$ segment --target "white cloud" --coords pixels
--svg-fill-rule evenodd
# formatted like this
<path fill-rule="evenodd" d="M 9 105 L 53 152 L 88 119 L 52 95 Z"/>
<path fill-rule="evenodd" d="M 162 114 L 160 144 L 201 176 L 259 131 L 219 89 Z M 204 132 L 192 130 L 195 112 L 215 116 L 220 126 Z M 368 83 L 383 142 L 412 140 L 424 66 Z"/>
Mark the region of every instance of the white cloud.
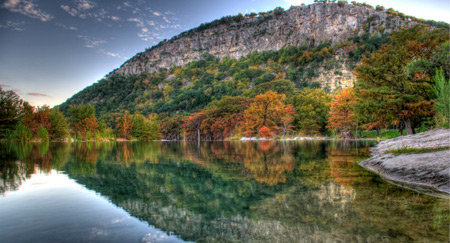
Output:
<path fill-rule="evenodd" d="M 26 29 L 22 26 L 26 23 L 23 21 L 19 22 L 15 21 L 6 21 L 6 23 L 2 24 L 0 24 L 0 28 L 4 28 L 9 29 L 16 31 L 23 31 Z"/>
<path fill-rule="evenodd" d="M 53 16 L 37 8 L 37 4 L 35 4 L 33 0 L 6 0 L 1 6 L 0 4 L 1 7 L 10 10 L 8 11 L 19 13 L 29 17 L 38 19 L 44 22 L 48 21 L 54 18 Z"/>
<path fill-rule="evenodd" d="M 60 7 L 70 15 L 75 17 L 76 16 L 78 15 L 78 10 L 74 8 L 72 8 L 66 5 L 61 5 Z"/>
<path fill-rule="evenodd" d="M 120 19 L 120 17 L 116 16 L 110 16 L 110 20 L 111 19 L 115 21 L 119 21 Z"/>
<path fill-rule="evenodd" d="M 153 11 L 153 15 L 157 16 L 161 16 L 161 14 L 160 13 L 155 11 L 154 13 Z"/>
<path fill-rule="evenodd" d="M 77 35 L 78 38 L 82 39 L 85 43 L 85 45 L 84 46 L 88 48 L 95 48 L 100 46 L 106 43 L 106 41 L 104 40 L 98 39 L 96 38 L 83 35 Z"/>
<path fill-rule="evenodd" d="M 77 5 L 79 10 L 88 10 L 93 8 L 96 7 L 96 3 L 92 2 L 93 1 L 83 0 L 79 0 Z"/>
<path fill-rule="evenodd" d="M 127 20 L 130 22 L 135 22 L 138 27 L 143 27 L 145 26 L 143 20 L 136 18 L 128 18 Z"/>
<path fill-rule="evenodd" d="M 107 51 L 103 49 L 100 49 L 96 52 L 98 53 L 106 55 L 112 57 L 119 58 L 124 60 L 128 59 L 122 56 L 118 53 L 115 53 Z"/>
<path fill-rule="evenodd" d="M 165 22 L 170 24 L 171 23 L 168 19 L 168 18 L 164 16 L 165 17 L 162 17 Z"/>

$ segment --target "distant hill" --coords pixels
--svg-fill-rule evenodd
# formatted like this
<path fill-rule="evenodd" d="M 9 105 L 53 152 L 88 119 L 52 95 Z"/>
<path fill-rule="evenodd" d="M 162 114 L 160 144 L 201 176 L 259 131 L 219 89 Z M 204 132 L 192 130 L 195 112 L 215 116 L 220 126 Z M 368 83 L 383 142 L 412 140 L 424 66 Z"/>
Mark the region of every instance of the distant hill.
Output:
<path fill-rule="evenodd" d="M 287 11 L 280 8 L 265 13 L 230 16 L 205 24 L 176 36 L 138 54 L 124 63 L 121 67 L 113 71 L 105 78 L 81 91 L 59 106 L 64 113 L 71 104 L 90 103 L 94 105 L 98 116 L 126 109 L 131 112 L 152 113 L 184 113 L 198 110 L 212 101 L 227 95 L 255 95 L 261 90 L 272 89 L 281 86 L 301 88 L 311 86 L 331 91 L 339 88 L 353 85 L 354 78 L 352 74 L 353 67 L 359 62 L 362 55 L 369 55 L 387 41 L 390 33 L 397 29 L 411 27 L 424 21 L 397 12 L 391 9 L 375 8 L 365 4 L 346 4 L 342 3 L 317 3 L 306 6 L 292 7 Z M 433 22 L 424 22 L 438 27 L 445 24 Z"/>

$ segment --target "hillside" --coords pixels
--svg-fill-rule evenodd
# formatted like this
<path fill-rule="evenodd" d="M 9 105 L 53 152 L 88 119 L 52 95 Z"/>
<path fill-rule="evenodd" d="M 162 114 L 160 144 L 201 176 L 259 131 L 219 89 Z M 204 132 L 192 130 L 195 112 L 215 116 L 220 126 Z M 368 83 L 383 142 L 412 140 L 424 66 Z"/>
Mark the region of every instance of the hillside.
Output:
<path fill-rule="evenodd" d="M 105 78 L 81 91 L 59 106 L 66 113 L 70 104 L 93 104 L 99 117 L 124 110 L 146 114 L 152 113 L 185 114 L 201 109 L 211 102 L 226 96 L 244 95 L 251 97 L 271 89 L 282 93 L 306 87 L 319 87 L 327 91 L 332 91 L 344 87 L 353 86 L 354 78 L 351 72 L 363 55 L 368 56 L 383 44 L 389 41 L 388 37 L 392 31 L 413 26 L 423 21 L 411 17 L 407 17 L 392 10 L 374 9 L 368 5 L 352 4 L 317 3 L 307 6 L 293 7 L 288 10 L 276 9 L 267 13 L 253 14 L 242 16 L 226 17 L 200 26 L 161 43 L 137 55 L 109 74 Z"/>
<path fill-rule="evenodd" d="M 256 15 L 226 17 L 208 24 L 204 24 L 197 28 L 186 32 L 134 56 L 111 74 L 120 74 L 127 75 L 158 71 L 161 68 L 170 68 L 174 66 L 183 66 L 192 61 L 201 59 L 202 54 L 208 53 L 220 58 L 238 58 L 254 51 L 262 52 L 271 50 L 275 51 L 288 46 L 317 46 L 324 41 L 329 41 L 333 44 L 346 40 L 356 34 L 362 35 L 368 26 L 370 33 L 390 32 L 398 28 L 413 25 L 417 22 L 391 15 L 384 11 L 378 11 L 368 7 L 349 4 L 340 5 L 333 3 L 324 4 L 319 3 L 301 7 L 294 7 L 285 11 L 279 8 L 267 13 Z"/>

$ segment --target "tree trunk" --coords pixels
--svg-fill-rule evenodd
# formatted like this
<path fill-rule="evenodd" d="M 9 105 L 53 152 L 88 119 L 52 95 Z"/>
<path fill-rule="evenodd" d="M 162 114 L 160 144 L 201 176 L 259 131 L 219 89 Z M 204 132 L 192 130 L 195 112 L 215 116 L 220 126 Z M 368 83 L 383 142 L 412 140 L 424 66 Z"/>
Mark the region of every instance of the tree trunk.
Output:
<path fill-rule="evenodd" d="M 401 137 L 402 135 L 403 137 L 403 132 L 404 126 L 403 128 L 403 123 L 400 122 L 398 125 L 398 129 Z"/>
<path fill-rule="evenodd" d="M 350 131 L 344 131 L 343 133 L 342 131 L 342 136 L 344 140 L 348 139 L 352 139 L 354 138 Z"/>
<path fill-rule="evenodd" d="M 411 121 L 409 118 L 404 120 L 406 132 L 407 132 L 407 135 L 411 135 L 414 134 L 413 129 L 411 125 Z"/>
<path fill-rule="evenodd" d="M 381 129 L 378 127 L 376 127 L 377 136 L 380 136 L 381 134 Z"/>
<path fill-rule="evenodd" d="M 197 135 L 198 140 L 196 141 L 200 142 L 200 129 L 197 129 L 197 131 L 198 137 Z"/>

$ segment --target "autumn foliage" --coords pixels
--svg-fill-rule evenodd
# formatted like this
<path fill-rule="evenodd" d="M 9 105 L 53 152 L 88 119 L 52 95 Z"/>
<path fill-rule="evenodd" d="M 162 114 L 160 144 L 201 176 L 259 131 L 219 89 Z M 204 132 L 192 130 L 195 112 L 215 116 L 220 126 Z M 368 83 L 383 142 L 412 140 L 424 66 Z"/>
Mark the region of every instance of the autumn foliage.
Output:
<path fill-rule="evenodd" d="M 354 105 L 357 101 L 355 98 L 353 87 L 344 89 L 336 95 L 331 103 L 330 113 L 329 111 L 330 116 L 328 120 L 328 127 L 333 130 L 337 130 L 342 133 L 349 132 L 356 124 L 356 120 L 354 110 Z"/>
<path fill-rule="evenodd" d="M 245 122 L 244 126 L 247 134 L 254 134 L 261 133 L 260 128 L 266 127 L 273 131 L 283 130 L 285 132 L 289 129 L 291 124 L 293 120 L 293 109 L 291 105 L 286 105 L 284 101 L 285 101 L 286 95 L 277 93 L 272 91 L 267 91 L 266 93 L 256 96 L 253 101 L 245 112 Z"/>

